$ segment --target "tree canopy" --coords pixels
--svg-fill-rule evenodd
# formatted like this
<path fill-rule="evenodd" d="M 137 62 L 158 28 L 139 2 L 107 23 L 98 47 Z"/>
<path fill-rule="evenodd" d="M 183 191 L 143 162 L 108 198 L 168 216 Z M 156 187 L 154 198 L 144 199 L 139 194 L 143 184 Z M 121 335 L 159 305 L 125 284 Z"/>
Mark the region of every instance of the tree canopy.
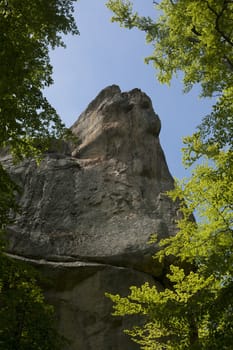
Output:
<path fill-rule="evenodd" d="M 107 5 L 114 13 L 112 20 L 119 22 L 123 26 L 130 29 L 134 27 L 146 32 L 146 39 L 148 43 L 152 43 L 154 47 L 154 51 L 152 55 L 145 60 L 152 61 L 157 70 L 158 78 L 161 82 L 169 83 L 173 75 L 182 70 L 184 75 L 183 79 L 186 91 L 188 90 L 196 83 L 200 83 L 202 87 L 202 92 L 203 96 L 211 96 L 218 91 L 221 95 L 228 88 L 232 87 L 233 83 L 232 73 L 233 71 L 233 47 L 232 34 L 233 6 L 232 1 L 226 0 L 164 0 L 155 6 L 161 15 L 155 21 L 149 17 L 141 17 L 136 13 L 133 12 L 133 7 L 130 1 L 109 0 Z"/>
<path fill-rule="evenodd" d="M 57 46 L 64 46 L 61 33 L 79 34 L 72 13 L 74 0 L 53 0 L 49 1 L 43 0 L 33 2 L 28 0 L 21 1 L 17 0 L 0 0 L 0 41 L 1 45 L 0 66 L 0 148 L 10 144 L 11 150 L 18 156 L 27 155 L 36 150 L 33 146 L 33 140 L 42 140 L 51 135 L 57 136 L 63 131 L 64 126 L 55 110 L 43 95 L 43 88 L 52 84 L 52 68 L 49 58 L 49 48 L 54 48 Z"/>
<path fill-rule="evenodd" d="M 232 319 L 233 299 L 232 289 L 233 279 L 232 263 L 233 231 L 233 108 L 233 2 L 228 0 L 163 0 L 155 4 L 157 12 L 154 20 L 148 17 L 141 17 L 133 11 L 133 4 L 129 1 L 119 1 L 109 0 L 108 5 L 114 13 L 113 20 L 130 29 L 136 27 L 146 33 L 147 41 L 154 45 L 154 52 L 146 61 L 152 61 L 156 69 L 158 79 L 163 83 L 169 83 L 174 75 L 182 71 L 185 92 L 189 91 L 195 83 L 201 85 L 201 97 L 215 97 L 211 113 L 203 118 L 193 135 L 185 137 L 183 153 L 185 166 L 192 166 L 190 178 L 177 182 L 175 189 L 167 194 L 175 200 L 179 199 L 182 218 L 177 223 L 179 230 L 177 235 L 160 242 L 161 249 L 155 258 L 163 260 L 167 255 L 174 255 L 179 263 L 170 266 L 170 272 L 167 277 L 170 282 L 170 287 L 166 286 L 162 292 L 146 284 L 139 288 L 132 287 L 129 296 L 124 298 L 118 295 L 108 296 L 114 301 L 115 315 L 140 314 L 147 317 L 143 327 L 136 327 L 128 332 L 143 349 L 231 349 L 233 340 L 233 323 Z M 180 267 L 183 262 L 191 263 L 193 271 L 186 271 Z M 189 219 L 194 211 L 197 215 L 197 222 Z"/>

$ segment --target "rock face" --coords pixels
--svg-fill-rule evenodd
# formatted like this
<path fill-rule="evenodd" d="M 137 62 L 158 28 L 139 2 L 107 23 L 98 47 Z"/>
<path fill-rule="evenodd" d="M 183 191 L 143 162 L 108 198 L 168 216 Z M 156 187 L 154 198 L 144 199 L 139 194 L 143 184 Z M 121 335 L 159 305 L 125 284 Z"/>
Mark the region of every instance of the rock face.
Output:
<path fill-rule="evenodd" d="M 113 85 L 103 90 L 91 103 L 73 126 L 72 130 L 78 141 L 78 145 L 64 144 L 47 152 L 39 167 L 33 160 L 26 160 L 20 164 L 13 166 L 10 156 L 5 155 L 1 160 L 14 179 L 23 189 L 19 201 L 22 209 L 14 224 L 9 229 L 9 252 L 16 258 L 25 259 L 39 267 L 54 282 L 47 289 L 46 294 L 49 301 L 54 304 L 57 312 L 59 329 L 70 341 L 67 350 L 120 350 L 139 349 L 121 330 L 133 324 L 131 319 L 116 319 L 111 316 L 111 302 L 104 297 L 105 290 L 114 293 L 127 294 L 129 285 L 139 285 L 146 281 L 155 284 L 157 278 L 161 278 L 163 267 L 153 264 L 151 256 L 157 249 L 156 244 L 147 245 L 152 234 L 157 233 L 160 238 L 175 234 L 176 230 L 175 223 L 178 207 L 163 194 L 173 187 L 173 180 L 170 174 L 159 142 L 160 120 L 153 110 L 150 98 L 138 89 L 122 93 L 118 86 Z"/>

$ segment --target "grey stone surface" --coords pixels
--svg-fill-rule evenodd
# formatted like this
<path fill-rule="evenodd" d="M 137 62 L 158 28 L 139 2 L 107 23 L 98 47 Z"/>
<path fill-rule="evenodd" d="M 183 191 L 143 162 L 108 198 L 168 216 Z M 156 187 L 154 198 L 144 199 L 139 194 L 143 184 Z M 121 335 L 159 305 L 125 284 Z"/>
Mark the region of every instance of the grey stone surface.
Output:
<path fill-rule="evenodd" d="M 41 271 L 47 283 L 44 287 L 46 291 L 46 298 L 49 303 L 54 305 L 57 315 L 57 325 L 59 332 L 65 336 L 70 342 L 62 350 L 139 350 L 139 346 L 133 342 L 122 330 L 131 328 L 134 325 L 140 324 L 142 319 L 134 316 L 124 317 L 112 317 L 112 302 L 105 295 L 106 291 L 115 294 L 119 293 L 123 296 L 128 295 L 130 286 L 135 285 L 139 286 L 146 282 L 161 288 L 160 284 L 149 275 L 129 268 L 112 266 L 103 264 L 76 262 L 51 262 L 43 260 L 36 260 L 24 258 L 23 260 L 27 261 Z M 22 257 L 11 255 L 13 258 L 22 260 Z"/>
<path fill-rule="evenodd" d="M 48 151 L 38 167 L 32 159 L 13 166 L 11 157 L 6 154 L 2 155 L 1 161 L 22 189 L 18 199 L 22 209 L 15 222 L 8 230 L 9 242 L 9 252 L 14 255 L 30 259 L 46 273 L 52 275 L 53 287 L 47 291 L 47 296 L 56 307 L 61 331 L 73 341 L 68 350 L 120 350 L 138 349 L 136 345 L 129 345 L 129 339 L 122 333 L 123 323 L 112 318 L 110 303 L 103 295 L 108 290 L 118 293 L 127 293 L 128 287 L 133 284 L 140 284 L 147 280 L 154 284 L 154 277 L 161 277 L 163 266 L 156 265 L 150 256 L 157 250 L 157 244 L 147 245 L 152 234 L 157 233 L 160 238 L 175 234 L 178 206 L 166 197 L 165 192 L 173 188 L 173 180 L 169 172 L 164 155 L 159 142 L 160 120 L 154 111 L 149 97 L 138 89 L 122 93 L 118 87 L 114 85 L 103 90 L 90 104 L 71 129 L 78 140 L 78 145 L 64 144 L 59 148 L 54 147 Z"/>

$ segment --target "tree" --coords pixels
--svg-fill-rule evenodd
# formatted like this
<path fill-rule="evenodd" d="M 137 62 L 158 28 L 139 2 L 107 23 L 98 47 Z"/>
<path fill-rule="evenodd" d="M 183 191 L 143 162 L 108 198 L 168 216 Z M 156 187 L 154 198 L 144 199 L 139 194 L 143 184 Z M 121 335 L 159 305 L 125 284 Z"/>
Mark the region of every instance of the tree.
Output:
<path fill-rule="evenodd" d="M 118 295 L 108 295 L 114 302 L 115 315 L 138 314 L 147 316 L 144 327 L 128 331 L 135 341 L 142 345 L 142 349 L 221 349 L 231 349 L 233 338 L 233 322 L 232 318 L 233 298 L 233 281 L 232 274 L 233 258 L 232 254 L 233 240 L 233 229 L 232 224 L 233 220 L 233 190 L 231 185 L 233 178 L 233 163 L 232 150 L 213 155 L 211 164 L 205 163 L 197 166 L 189 180 L 177 186 L 170 194 L 171 198 L 180 200 L 183 217 L 177 224 L 179 231 L 175 237 L 160 241 L 161 250 L 154 258 L 162 260 L 171 255 L 176 257 L 177 264 L 169 266 L 171 271 L 167 276 L 170 284 L 161 292 L 154 287 L 150 287 L 147 283 L 139 288 L 131 286 L 131 292 L 127 298 L 123 298 Z M 190 272 L 180 267 L 184 262 L 192 264 L 195 268 Z M 190 221 L 190 216 L 195 209 L 199 217 L 199 222 Z"/>
<path fill-rule="evenodd" d="M 15 161 L 29 155 L 38 159 L 53 138 L 62 138 L 67 132 L 59 116 L 43 94 L 43 88 L 52 84 L 52 68 L 49 58 L 49 49 L 64 45 L 61 34 L 79 34 L 73 15 L 75 0 L 40 0 L 36 1 L 24 0 L 0 0 L 0 42 L 1 46 L 0 57 L 0 150 L 7 149 L 13 156 Z M 6 227 L 11 221 L 11 212 L 18 210 L 15 200 L 15 192 L 19 190 L 0 163 L 0 318 L 0 349 L 18 349 L 22 350 L 43 349 L 59 349 L 59 338 L 51 323 L 53 316 L 52 308 L 46 305 L 32 269 L 10 259 L 3 254 L 6 243 L 2 236 Z"/>
<path fill-rule="evenodd" d="M 0 259 L 0 274 L 1 278 L 0 283 L 0 350 L 11 350 L 15 349 L 20 350 L 56 350 L 61 349 L 65 342 L 61 336 L 59 336 L 55 330 L 53 308 L 45 303 L 42 291 L 38 286 L 38 282 L 39 274 L 33 269 L 26 264 L 18 261 L 16 265 L 15 261 L 1 254 Z"/>
<path fill-rule="evenodd" d="M 37 152 L 37 147 L 34 147 L 34 141 L 44 141 L 47 137 L 54 136 L 59 136 L 64 130 L 64 126 L 61 121 L 55 110 L 43 95 L 42 91 L 45 86 L 49 86 L 52 82 L 52 69 L 49 59 L 49 47 L 64 46 L 60 33 L 68 34 L 70 31 L 73 35 L 78 33 L 72 13 L 74 0 L 53 0 L 49 1 L 43 0 L 32 2 L 28 0 L 23 1 L 13 0 L 0 0 L 0 38 L 1 44 L 0 69 L 0 127 L 0 148 L 10 144 L 11 151 L 18 156 L 29 155 L 33 152 Z"/>
<path fill-rule="evenodd" d="M 159 11 L 158 19 L 154 21 L 150 18 L 141 17 L 133 11 L 132 4 L 128 1 L 110 1 L 107 6 L 115 12 L 113 19 L 129 29 L 135 27 L 146 32 L 147 41 L 154 44 L 154 53 L 146 62 L 152 61 L 158 73 L 158 79 L 163 83 L 169 83 L 172 77 L 182 70 L 183 74 L 184 91 L 188 92 L 195 83 L 201 84 L 201 97 L 215 97 L 215 103 L 209 116 L 203 116 L 202 122 L 192 136 L 184 138 L 184 162 L 186 166 L 193 166 L 190 178 L 177 183 L 175 189 L 168 194 L 175 200 L 179 199 L 182 218 L 177 223 L 179 231 L 176 236 L 160 242 L 161 249 L 155 258 L 164 260 L 167 255 L 173 255 L 180 263 L 170 266 L 168 277 L 171 285 L 161 292 L 145 283 L 141 288 L 131 287 L 131 292 L 127 298 L 123 298 L 118 295 L 107 295 L 114 301 L 115 315 L 142 314 L 146 319 L 144 326 L 128 331 L 135 341 L 141 344 L 142 349 L 231 349 L 233 338 L 233 323 L 232 319 L 233 301 L 232 285 L 233 286 L 232 256 L 233 240 L 233 189 L 231 185 L 233 180 L 233 35 L 232 27 L 233 19 L 233 2 L 226 0 L 162 0 L 156 7 Z M 181 268 L 183 262 L 191 263 L 194 268 L 191 272 Z M 197 212 L 197 222 L 190 221 L 190 214 Z"/>

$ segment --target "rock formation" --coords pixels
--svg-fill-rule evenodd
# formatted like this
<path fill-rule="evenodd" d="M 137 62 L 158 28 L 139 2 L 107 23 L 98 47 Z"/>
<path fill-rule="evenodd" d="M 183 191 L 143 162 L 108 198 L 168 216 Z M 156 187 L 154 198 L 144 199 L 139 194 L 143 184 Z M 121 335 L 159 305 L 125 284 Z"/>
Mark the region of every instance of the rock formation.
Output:
<path fill-rule="evenodd" d="M 160 238 L 175 234 L 176 230 L 175 222 L 178 207 L 163 193 L 173 187 L 173 180 L 170 174 L 159 142 L 160 120 L 153 110 L 150 98 L 138 89 L 122 93 L 118 86 L 113 85 L 103 90 L 90 104 L 71 129 L 79 142 L 75 145 L 65 143 L 60 147 L 53 147 L 46 154 L 38 167 L 32 159 L 13 166 L 10 155 L 2 156 L 1 160 L 19 186 L 23 189 L 19 199 L 22 213 L 15 218 L 15 223 L 8 228 L 9 244 L 9 253 L 16 258 L 24 259 L 37 266 L 52 282 L 46 289 L 46 297 L 56 308 L 59 330 L 71 341 L 66 350 L 131 350 L 139 348 L 121 330 L 133 324 L 131 319 L 112 318 L 111 313 L 111 302 L 103 296 L 105 291 L 114 293 L 127 294 L 130 285 L 139 285 L 146 281 L 155 284 L 163 275 L 163 266 L 156 265 L 150 256 L 157 250 L 157 244 L 149 245 L 148 241 L 153 233 L 157 233 Z"/>

